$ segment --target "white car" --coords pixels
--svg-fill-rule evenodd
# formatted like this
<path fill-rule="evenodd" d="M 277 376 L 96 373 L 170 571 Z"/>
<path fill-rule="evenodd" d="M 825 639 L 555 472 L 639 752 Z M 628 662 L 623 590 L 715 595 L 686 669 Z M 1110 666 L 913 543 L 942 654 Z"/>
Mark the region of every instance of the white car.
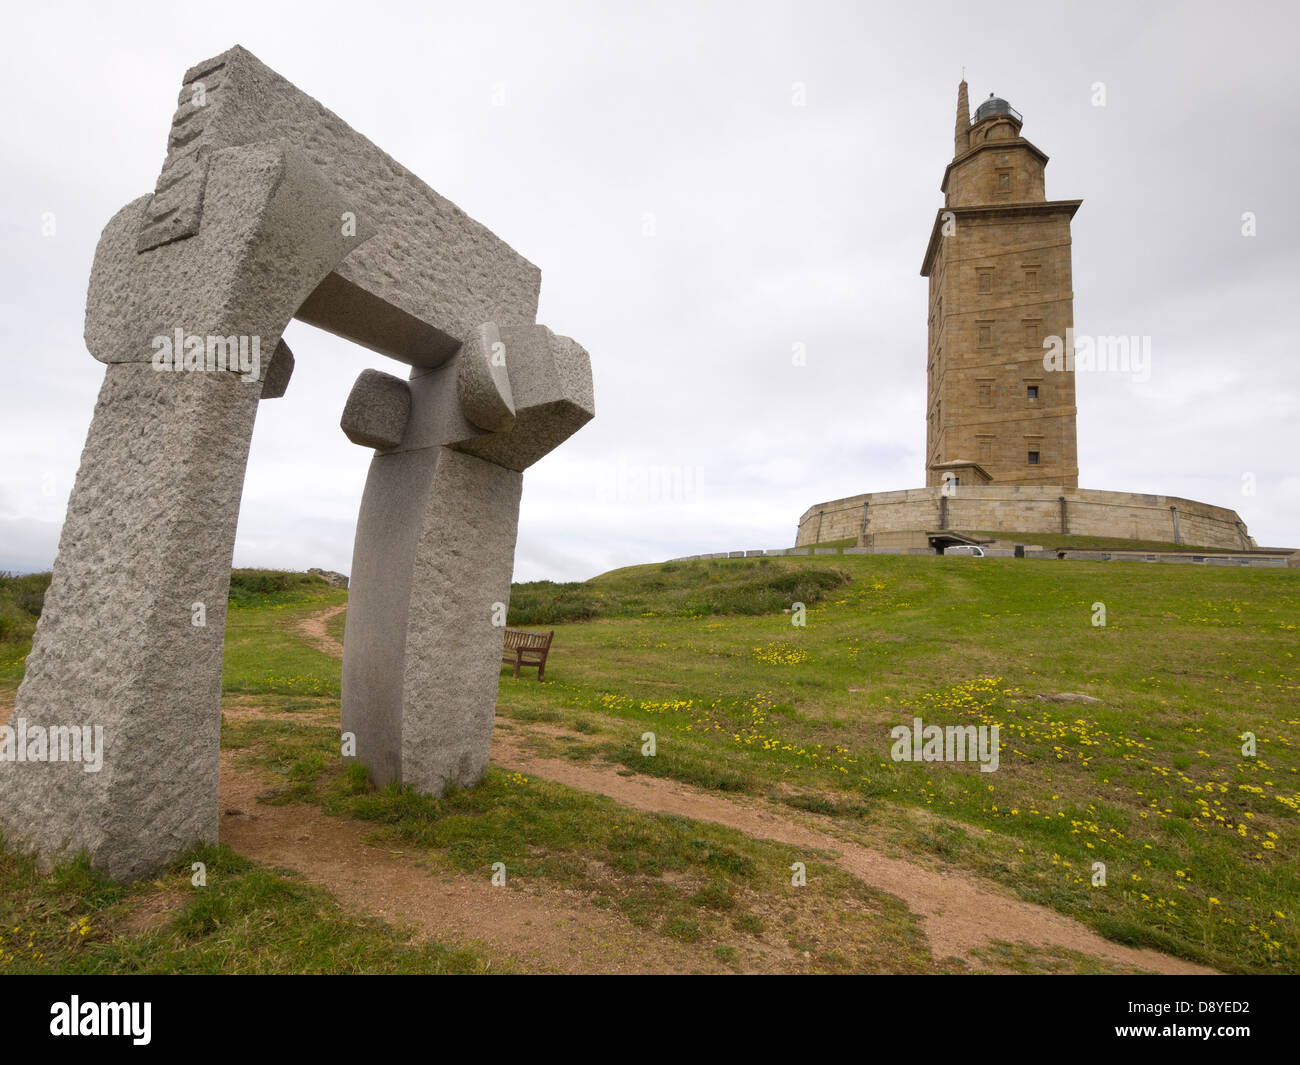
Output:
<path fill-rule="evenodd" d="M 954 555 L 976 557 L 985 557 L 985 553 L 982 547 L 974 545 L 955 545 L 945 549 L 944 554 L 950 556 Z"/>

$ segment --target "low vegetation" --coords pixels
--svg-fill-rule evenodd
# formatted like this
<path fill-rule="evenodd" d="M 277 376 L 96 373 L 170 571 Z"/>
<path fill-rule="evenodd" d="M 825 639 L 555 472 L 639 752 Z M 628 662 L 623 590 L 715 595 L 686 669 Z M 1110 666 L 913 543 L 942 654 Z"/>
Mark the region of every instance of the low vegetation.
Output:
<path fill-rule="evenodd" d="M 376 791 L 361 766 L 339 767 L 337 728 L 311 726 L 292 719 L 227 722 L 222 746 L 273 783 L 262 801 L 315 804 L 327 813 L 373 824 L 380 842 L 409 849 L 414 859 L 431 868 L 486 878 L 500 862 L 509 881 L 549 884 L 620 914 L 653 937 L 712 946 L 716 957 L 751 961 L 765 950 L 758 937 L 775 938 L 789 949 L 808 952 L 810 969 L 820 972 L 884 971 L 931 972 L 937 968 L 913 917 L 898 900 L 871 889 L 834 866 L 807 853 L 807 886 L 792 885 L 789 847 L 747 837 L 734 830 L 677 817 L 638 813 L 607 799 L 494 768 L 480 785 L 433 799 L 395 785 Z"/>
<path fill-rule="evenodd" d="M 564 626 L 556 635 L 545 683 L 503 678 L 498 713 L 573 729 L 583 737 L 566 756 L 613 761 L 633 770 L 721 791 L 748 793 L 824 814 L 865 843 L 999 880 L 1027 899 L 1069 913 L 1115 940 L 1154 947 L 1230 971 L 1291 972 L 1300 964 L 1300 758 L 1296 751 L 1300 588 L 1295 572 L 1047 561 L 838 555 L 834 566 L 852 579 L 809 610 L 804 628 L 783 614 L 633 617 Z M 917 716 L 934 725 L 999 725 L 1003 750 L 999 771 L 981 774 L 974 764 L 894 762 L 890 729 Z M 723 560 L 617 571 L 620 585 L 697 585 L 711 569 L 755 561 Z M 650 730 L 659 737 L 656 757 L 642 757 L 640 736 Z M 1098 703 L 1052 701 L 1060 693 L 1085 693 Z M 814 556 L 782 562 L 818 568 L 826 559 Z M 1255 756 L 1243 753 L 1247 732 L 1257 744 Z M 1103 862 L 1106 886 L 1093 884 Z"/>
<path fill-rule="evenodd" d="M 995 880 L 1022 897 L 1071 915 L 1117 941 L 1154 947 L 1228 971 L 1288 972 L 1300 967 L 1300 755 L 1296 754 L 1300 588 L 1294 571 L 897 556 L 814 556 L 670 563 L 622 569 L 583 583 L 516 585 L 510 622 L 558 628 L 545 680 L 502 676 L 497 716 L 538 752 L 776 803 L 845 837 L 938 868 Z M 514 877 L 553 884 L 621 914 L 666 941 L 698 944 L 725 964 L 745 968 L 764 935 L 806 945 L 819 971 L 934 971 L 950 964 L 930 957 L 906 910 L 816 858 L 809 905 L 797 913 L 784 901 L 789 853 L 723 829 L 635 812 L 555 785 L 493 769 L 484 785 L 434 801 L 395 789 L 375 791 L 336 762 L 337 730 L 312 723 L 337 713 L 339 662 L 302 638 L 302 618 L 345 603 L 347 593 L 310 578 L 261 574 L 233 580 L 224 676 L 230 700 L 252 700 L 275 720 L 231 720 L 223 741 L 245 767 L 273 783 L 276 802 L 304 802 L 372 825 L 384 838 L 450 872 L 486 875 L 485 862 L 504 861 Z M 291 935 L 311 946 L 304 964 L 360 972 L 419 965 L 456 971 L 500 968 L 499 962 L 444 947 L 423 955 L 387 926 L 352 922 L 300 883 L 254 867 L 236 872 L 220 925 L 172 915 L 147 933 L 124 932 L 128 912 L 161 891 L 197 907 L 181 867 L 159 884 L 113 889 L 74 867 L 47 881 L 8 853 L 0 865 L 4 894 L 5 954 L 32 940 L 8 966 L 104 971 L 132 965 L 179 971 L 282 971 Z M 893 761 L 890 730 L 919 716 L 928 724 L 999 726 L 1001 766 Z M 980 956 L 989 966 L 1027 971 L 1092 971 L 1093 961 L 1011 944 L 990 944 Z M 269 922 L 285 931 L 260 958 L 235 930 Z M 0 645 L 17 663 L 0 685 L 16 686 L 28 634 Z M 80 917 L 107 931 L 84 953 Z M 335 934 L 353 945 L 331 955 L 326 940 Z M 642 754 L 644 733 L 657 735 L 656 756 Z M 786 611 L 798 601 L 807 607 L 804 626 Z M 1082 693 L 1099 702 L 1057 701 L 1063 693 Z M 341 613 L 327 631 L 342 636 Z"/>
<path fill-rule="evenodd" d="M 425 941 L 414 944 L 406 933 L 379 921 L 347 915 L 326 891 L 264 868 L 221 847 L 197 847 L 156 880 L 122 885 L 105 880 L 82 860 L 62 864 L 51 874 L 41 874 L 30 860 L 0 847 L 0 974 L 108 974 L 477 973 L 500 968 L 478 952 Z M 207 884 L 198 888 L 192 883 L 194 862 L 203 862 Z"/>
<path fill-rule="evenodd" d="M 49 585 L 50 573 L 19 575 L 0 572 L 0 643 L 15 643 L 25 638 L 29 640 L 42 609 L 45 593 Z"/>
<path fill-rule="evenodd" d="M 669 617 L 689 618 L 710 615 L 753 615 L 778 614 L 799 602 L 810 605 L 820 602 L 829 592 L 847 583 L 850 577 L 840 569 L 777 558 L 762 558 L 664 564 L 647 573 L 644 566 L 616 570 L 588 582 L 560 584 L 548 581 L 512 585 L 508 620 L 511 625 L 536 626 L 600 618 Z"/>
<path fill-rule="evenodd" d="M 232 571 L 228 600 L 231 606 L 237 608 L 245 608 L 263 606 L 281 606 L 319 598 L 329 586 L 322 578 L 312 574 L 258 569 L 236 569 Z"/>

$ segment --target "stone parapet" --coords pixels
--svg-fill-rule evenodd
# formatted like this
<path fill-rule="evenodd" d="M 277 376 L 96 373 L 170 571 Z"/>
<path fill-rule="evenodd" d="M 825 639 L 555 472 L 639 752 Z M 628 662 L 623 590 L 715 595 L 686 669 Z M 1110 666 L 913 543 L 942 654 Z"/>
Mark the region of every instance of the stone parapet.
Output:
<path fill-rule="evenodd" d="M 983 530 L 1024 533 L 1083 535 L 1184 544 L 1230 551 L 1252 550 L 1255 546 L 1238 514 L 1231 509 L 1173 496 L 1045 486 L 1010 485 L 962 486 L 951 488 L 933 487 L 863 494 L 817 504 L 806 511 L 799 521 L 796 543 L 802 547 L 850 537 L 869 548 L 876 537 L 880 546 L 900 546 L 906 536 L 944 530 Z"/>

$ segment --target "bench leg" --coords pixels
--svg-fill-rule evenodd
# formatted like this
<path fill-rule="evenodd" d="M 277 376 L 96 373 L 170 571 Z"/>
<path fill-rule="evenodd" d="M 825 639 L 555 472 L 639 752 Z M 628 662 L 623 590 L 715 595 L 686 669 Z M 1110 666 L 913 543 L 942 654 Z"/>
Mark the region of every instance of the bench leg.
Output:
<path fill-rule="evenodd" d="M 520 654 L 517 652 L 515 657 L 513 674 L 516 679 L 520 676 Z"/>

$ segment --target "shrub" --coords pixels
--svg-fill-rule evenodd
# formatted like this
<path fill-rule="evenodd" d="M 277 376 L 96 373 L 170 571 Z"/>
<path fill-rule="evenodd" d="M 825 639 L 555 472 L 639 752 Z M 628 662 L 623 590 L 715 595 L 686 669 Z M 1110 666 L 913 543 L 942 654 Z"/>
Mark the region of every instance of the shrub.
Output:
<path fill-rule="evenodd" d="M 799 601 L 808 606 L 822 599 L 829 590 L 848 582 L 849 577 L 840 570 L 799 563 L 781 565 L 771 558 L 706 563 L 662 564 L 649 573 L 648 567 L 622 571 L 587 582 L 559 583 L 543 581 L 513 585 L 508 620 L 511 625 L 538 626 L 603 617 L 731 615 L 777 614 Z"/>
<path fill-rule="evenodd" d="M 603 612 L 600 600 L 589 584 L 578 582 L 563 583 L 541 581 L 512 585 L 508 621 L 511 625 L 547 625 L 561 622 L 590 620 Z"/>
<path fill-rule="evenodd" d="M 27 625 L 23 612 L 11 600 L 0 600 L 0 642 L 15 640 L 25 633 Z"/>
<path fill-rule="evenodd" d="M 231 575 L 229 601 L 234 606 L 258 606 L 307 598 L 311 595 L 328 590 L 328 584 L 320 577 L 305 573 L 255 569 L 234 569 Z"/>
<path fill-rule="evenodd" d="M 846 583 L 849 577 L 835 569 L 799 567 L 754 577 L 741 583 L 702 590 L 687 601 L 687 613 L 752 615 L 778 613 L 798 602 L 810 605 L 822 599 L 827 591 Z"/>
<path fill-rule="evenodd" d="M 40 616 L 51 576 L 49 572 L 21 575 L 0 572 L 0 641 L 11 641 L 21 639 L 31 635 L 35 621 Z"/>

